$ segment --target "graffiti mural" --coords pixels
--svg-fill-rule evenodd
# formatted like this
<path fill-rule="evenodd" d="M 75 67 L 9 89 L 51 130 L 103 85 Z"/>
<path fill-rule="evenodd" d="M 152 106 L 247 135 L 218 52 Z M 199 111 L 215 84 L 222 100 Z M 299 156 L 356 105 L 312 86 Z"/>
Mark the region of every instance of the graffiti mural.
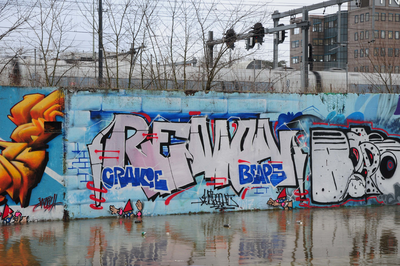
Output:
<path fill-rule="evenodd" d="M 31 219 L 36 220 L 57 218 L 62 217 L 63 207 L 59 207 L 57 211 L 54 210 L 56 205 L 63 205 L 63 199 L 57 200 L 64 191 L 62 172 L 62 143 L 60 138 L 54 139 L 62 133 L 62 119 L 64 115 L 64 94 L 62 90 L 34 89 L 20 89 L 12 88 L 3 88 L 3 93 L 8 96 L 0 99 L 2 114 L 0 120 L 1 125 L 0 132 L 0 205 L 5 207 L 1 217 L 4 224 L 17 223 L 25 223 Z"/>
<path fill-rule="evenodd" d="M 75 218 L 86 218 L 103 216 L 132 217 L 165 214 L 273 209 L 288 210 L 295 208 L 320 208 L 400 203 L 400 174 L 397 166 L 400 153 L 400 112 L 399 95 L 371 94 L 321 94 L 317 95 L 277 94 L 230 94 L 216 93 L 188 95 L 182 92 L 117 91 L 111 92 L 66 92 L 65 153 L 64 177 L 66 186 L 65 209 Z M 54 202 L 63 202 L 49 190 L 48 194 L 35 196 L 35 211 L 55 210 Z M 147 207 L 142 210 L 135 204 L 138 200 Z"/>
<path fill-rule="evenodd" d="M 62 112 L 64 103 L 61 91 L 55 91 L 47 96 L 40 94 L 33 94 L 25 95 L 23 100 L 12 107 L 8 118 L 17 126 L 12 133 L 10 137 L 12 141 L 0 141 L 0 147 L 2 150 L 0 157 L 0 203 L 6 200 L 6 195 L 9 195 L 14 202 L 21 204 L 21 207 L 28 207 L 30 199 L 30 192 L 40 181 L 45 169 L 48 160 L 48 156 L 46 150 L 46 144 L 58 134 L 50 130 L 46 131 L 46 122 L 55 122 L 57 116 L 63 116 Z"/>
<path fill-rule="evenodd" d="M 254 198 L 247 199 L 248 192 L 253 196 L 269 195 L 263 201 L 267 206 L 281 208 L 330 206 L 373 200 L 379 203 L 378 196 L 394 194 L 396 185 L 400 180 L 396 177 L 397 163 L 400 152 L 400 142 L 397 136 L 388 134 L 385 130 L 373 127 L 371 122 L 347 119 L 343 119 L 341 124 L 327 123 L 317 116 L 300 113 L 291 113 L 281 114 L 276 122 L 266 118 L 225 118 L 211 119 L 207 116 L 198 115 L 176 121 L 154 117 L 142 114 L 113 114 L 113 120 L 95 136 L 88 146 L 93 176 L 93 181 L 88 183 L 88 188 L 94 192 L 90 197 L 95 203 L 90 206 L 95 209 L 101 209 L 108 192 L 122 189 L 139 188 L 149 201 L 163 200 L 166 206 L 176 197 L 182 193 L 192 193 L 190 204 L 217 210 L 233 210 L 248 209 Z M 110 206 L 111 212 L 120 216 L 129 215 L 128 211 Z"/>
<path fill-rule="evenodd" d="M 395 192 L 395 184 L 399 182 L 399 178 L 395 177 L 397 170 L 398 158 L 400 158 L 400 140 L 389 136 L 382 131 L 375 130 L 369 126 L 351 126 L 350 129 L 341 130 L 333 129 L 320 129 L 316 128 L 312 129 L 311 151 L 312 191 L 312 197 L 315 202 L 322 203 L 335 203 L 342 202 L 348 198 L 359 198 L 372 195 L 389 194 Z"/>
<path fill-rule="evenodd" d="M 211 121 L 204 117 L 193 117 L 190 121 L 179 123 L 174 122 L 154 121 L 150 123 L 142 116 L 134 114 L 115 114 L 112 122 L 96 136 L 88 147 L 92 167 L 94 195 L 90 197 L 96 202 L 96 208 L 100 206 L 105 200 L 102 196 L 107 190 L 128 187 L 141 187 L 148 200 L 154 200 L 158 197 L 165 197 L 197 184 L 196 176 L 203 175 L 207 185 L 217 189 L 230 187 L 237 196 L 248 188 L 275 187 L 279 186 L 296 187 L 297 183 L 296 175 L 304 172 L 307 157 L 296 140 L 299 130 L 286 130 L 277 132 L 279 143 L 275 137 L 269 119 L 228 120 L 222 119 Z"/>

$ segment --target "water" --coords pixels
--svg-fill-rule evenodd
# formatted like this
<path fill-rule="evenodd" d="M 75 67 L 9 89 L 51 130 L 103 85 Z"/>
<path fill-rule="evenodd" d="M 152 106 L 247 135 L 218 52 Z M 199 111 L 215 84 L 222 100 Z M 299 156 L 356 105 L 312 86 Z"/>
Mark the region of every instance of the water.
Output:
<path fill-rule="evenodd" d="M 77 220 L 64 223 L 63 221 L 32 223 L 17 225 L 0 226 L 0 265 L 266 265 L 400 265 L 399 250 L 400 228 L 400 206 L 387 206 L 383 207 L 361 207 L 326 209 L 310 209 L 249 212 L 232 212 L 228 213 L 170 216 L 143 217 L 142 223 L 135 223 L 134 219 L 113 218 L 89 220 Z"/>

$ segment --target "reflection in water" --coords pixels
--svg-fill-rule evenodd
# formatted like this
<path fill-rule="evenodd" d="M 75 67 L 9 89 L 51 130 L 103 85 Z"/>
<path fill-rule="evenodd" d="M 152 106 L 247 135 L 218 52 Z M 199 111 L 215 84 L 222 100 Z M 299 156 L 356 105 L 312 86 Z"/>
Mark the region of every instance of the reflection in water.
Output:
<path fill-rule="evenodd" d="M 330 265 L 398 264 L 400 229 L 399 217 L 400 205 L 380 207 L 340 208 L 334 209 L 314 209 L 250 212 L 237 212 L 214 214 L 144 217 L 142 223 L 135 223 L 133 219 L 120 218 L 72 221 L 68 223 L 58 222 L 31 223 L 24 225 L 0 226 L 0 265 L 37 265 L 43 264 L 66 265 L 213 265 L 272 264 L 289 264 L 326 265 L 328 260 Z"/>

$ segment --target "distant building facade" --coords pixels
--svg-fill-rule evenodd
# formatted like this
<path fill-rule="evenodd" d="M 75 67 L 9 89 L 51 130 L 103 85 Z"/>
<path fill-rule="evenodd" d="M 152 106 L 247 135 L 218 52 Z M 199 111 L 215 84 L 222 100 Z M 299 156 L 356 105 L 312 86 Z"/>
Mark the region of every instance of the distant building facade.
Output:
<path fill-rule="evenodd" d="M 339 24 L 338 11 L 337 13 L 323 16 L 313 15 L 309 15 L 310 26 L 308 42 L 312 48 L 313 70 L 318 71 L 334 68 L 345 68 L 347 60 L 347 46 L 338 44 Z M 300 70 L 303 58 L 302 53 L 302 28 L 296 28 L 291 30 L 290 31 L 290 66 L 295 69 Z M 348 39 L 348 15 L 347 11 L 341 11 L 340 26 L 340 43 L 343 44 L 347 43 Z M 292 24 L 302 21 L 302 17 L 290 20 Z"/>
<path fill-rule="evenodd" d="M 349 71 L 356 72 L 399 73 L 400 61 L 399 53 L 400 43 L 400 0 L 360 0 L 358 1 L 352 1 L 349 5 L 348 9 L 349 15 L 349 27 L 348 31 L 349 35 Z"/>
<path fill-rule="evenodd" d="M 319 71 L 334 68 L 338 68 L 345 69 L 347 62 L 349 72 L 386 73 L 400 73 L 400 0 L 357 0 L 348 3 L 348 11 L 341 11 L 341 37 L 339 46 L 338 31 L 338 13 L 324 16 L 309 15 L 310 26 L 308 43 L 312 44 L 313 52 L 313 69 Z M 302 38 L 301 29 L 297 28 L 290 31 L 291 48 L 290 49 L 291 67 L 297 69 L 301 69 L 302 53 Z M 292 23 L 299 22 L 303 19 L 301 18 L 292 19 Z"/>

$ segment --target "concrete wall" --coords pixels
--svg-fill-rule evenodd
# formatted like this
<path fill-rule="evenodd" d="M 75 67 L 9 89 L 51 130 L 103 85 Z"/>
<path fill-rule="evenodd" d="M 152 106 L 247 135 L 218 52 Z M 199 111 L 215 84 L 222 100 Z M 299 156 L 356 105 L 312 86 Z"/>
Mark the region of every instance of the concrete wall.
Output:
<path fill-rule="evenodd" d="M 0 190 L 4 199 L 1 204 L 13 210 L 36 219 L 57 219 L 66 214 L 71 218 L 89 218 L 105 216 L 141 216 L 203 212 L 236 211 L 240 210 L 327 207 L 400 203 L 400 172 L 397 168 L 400 152 L 398 95 L 380 94 L 324 94 L 314 95 L 284 94 L 246 94 L 198 93 L 190 96 L 179 92 L 116 91 L 100 92 L 59 92 L 54 89 L 20 89 L 3 87 L 3 95 L 10 95 L 1 99 L 1 138 L 9 142 L 15 126 L 6 115 L 26 116 L 26 112 L 12 110 L 13 106 L 34 92 L 44 94 L 43 120 L 34 111 L 24 123 L 46 120 L 49 128 L 58 126 L 57 121 L 63 121 L 62 135 L 57 135 L 57 129 L 39 138 L 22 137 L 16 142 L 25 143 L 24 149 L 31 147 L 48 156 L 44 170 L 34 172 L 28 197 L 30 201 L 22 205 L 18 199 L 12 196 L 13 190 Z M 10 166 L 3 160 L 14 161 L 5 155 L 3 149 L 2 164 L 7 171 L 0 172 L 1 183 L 10 177 Z M 30 139 L 40 139 L 41 146 L 30 143 Z M 36 137 L 39 129 L 25 131 Z M 33 109 L 39 109 L 31 104 L 24 104 Z"/>

